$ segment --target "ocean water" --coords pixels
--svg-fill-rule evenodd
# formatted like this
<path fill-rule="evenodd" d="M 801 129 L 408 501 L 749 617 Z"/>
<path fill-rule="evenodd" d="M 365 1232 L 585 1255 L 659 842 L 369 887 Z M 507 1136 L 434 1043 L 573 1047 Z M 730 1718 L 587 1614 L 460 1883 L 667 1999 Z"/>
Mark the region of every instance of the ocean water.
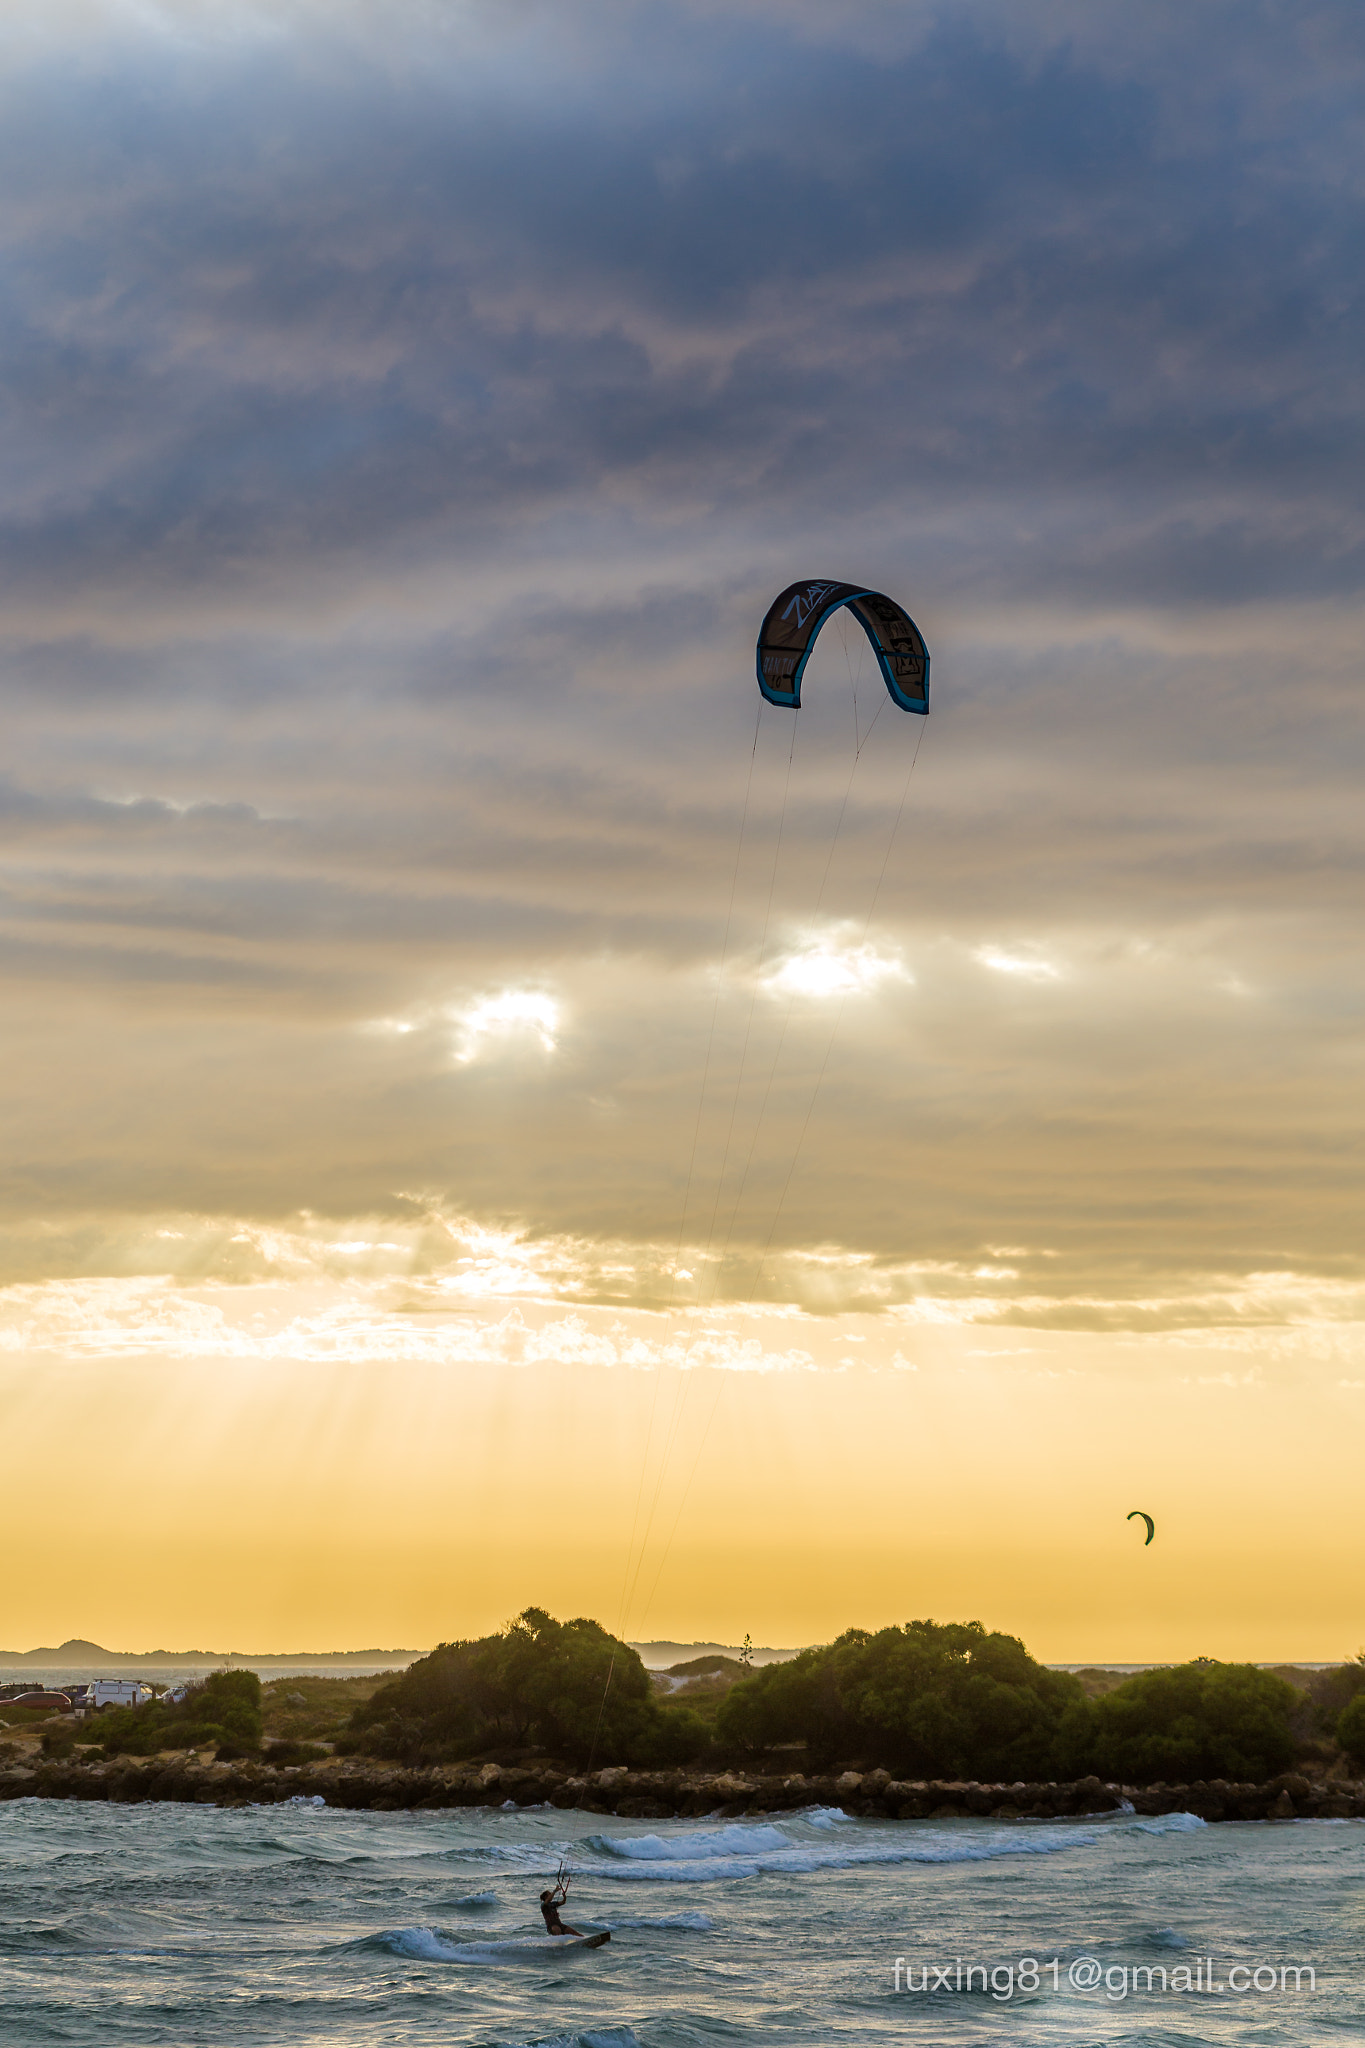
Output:
<path fill-rule="evenodd" d="M 548 1809 L 354 1814 L 306 1803 L 245 1809 L 18 1800 L 0 1808 L 0 2041 L 82 2048 L 201 2048 L 367 2048 L 367 2043 L 456 2048 L 778 2048 L 778 2044 L 1000 2043 L 1002 2048 L 1185 2048 L 1365 2041 L 1365 1823 L 1298 1822 L 1206 1826 L 1191 1815 L 1030 1823 L 861 1821 L 824 1808 L 767 1820 L 636 1822 Z M 562 1861 L 574 1873 L 567 1919 L 586 1931 L 609 1926 L 613 1942 L 590 1953 L 545 1938 L 535 1899 Z"/>

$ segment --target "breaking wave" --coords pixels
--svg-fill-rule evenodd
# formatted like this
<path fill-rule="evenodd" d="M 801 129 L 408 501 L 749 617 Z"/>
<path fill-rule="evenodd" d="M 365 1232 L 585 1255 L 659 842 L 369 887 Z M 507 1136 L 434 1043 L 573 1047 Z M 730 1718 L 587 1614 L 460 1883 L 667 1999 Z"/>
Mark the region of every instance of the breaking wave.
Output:
<path fill-rule="evenodd" d="M 937 1828 L 915 1827 L 912 1832 L 899 1823 L 877 1830 L 851 1829 L 838 1840 L 802 1838 L 801 1827 L 828 1830 L 830 1824 L 823 1812 L 817 1816 L 794 1816 L 790 1821 L 685 1831 L 675 1835 L 591 1835 L 580 1845 L 594 1856 L 575 1860 L 572 1867 L 578 1873 L 612 1881 L 712 1882 L 767 1873 L 804 1874 L 879 1865 L 968 1863 L 1023 1856 L 1045 1856 L 1093 1846 L 1099 1836 L 1071 1825 L 1022 1827 L 1000 1825 L 965 1828 L 959 1823 Z"/>
<path fill-rule="evenodd" d="M 748 1858 L 775 1850 L 784 1851 L 793 1847 L 792 1842 L 778 1825 L 762 1824 L 754 1826 L 735 1825 L 716 1830 L 704 1830 L 667 1837 L 651 1834 L 630 1837 L 588 1836 L 586 1845 L 606 1855 L 648 1861 L 684 1861 L 711 1860 L 733 1856 Z"/>
<path fill-rule="evenodd" d="M 501 1940 L 463 1941 L 430 1926 L 413 1926 L 382 1931 L 343 1946 L 348 1953 L 382 1953 L 418 1961 L 445 1962 L 475 1966 L 561 1959 L 568 1953 L 594 1953 L 582 1950 L 578 1940 L 568 1936 L 560 1938 L 533 1934 Z"/>

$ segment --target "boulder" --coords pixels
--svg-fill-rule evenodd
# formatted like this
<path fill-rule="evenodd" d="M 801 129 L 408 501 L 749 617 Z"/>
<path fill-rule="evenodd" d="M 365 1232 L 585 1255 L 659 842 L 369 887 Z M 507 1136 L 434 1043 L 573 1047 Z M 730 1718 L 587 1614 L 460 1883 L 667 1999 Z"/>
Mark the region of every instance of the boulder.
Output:
<path fill-rule="evenodd" d="M 754 1795 L 756 1788 L 752 1780 L 728 1771 L 712 1780 L 712 1789 L 717 1800 L 724 1804 L 739 1801 L 748 1802 Z"/>

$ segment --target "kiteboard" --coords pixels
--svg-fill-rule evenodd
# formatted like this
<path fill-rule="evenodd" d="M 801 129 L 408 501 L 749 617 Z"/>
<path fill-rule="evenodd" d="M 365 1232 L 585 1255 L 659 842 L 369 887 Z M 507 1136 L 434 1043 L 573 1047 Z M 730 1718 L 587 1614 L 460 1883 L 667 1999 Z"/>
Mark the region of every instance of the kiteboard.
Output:
<path fill-rule="evenodd" d="M 611 1938 L 610 1931 L 605 1930 L 595 1934 L 575 1940 L 572 1945 L 580 1949 L 596 1949 L 609 1942 Z"/>

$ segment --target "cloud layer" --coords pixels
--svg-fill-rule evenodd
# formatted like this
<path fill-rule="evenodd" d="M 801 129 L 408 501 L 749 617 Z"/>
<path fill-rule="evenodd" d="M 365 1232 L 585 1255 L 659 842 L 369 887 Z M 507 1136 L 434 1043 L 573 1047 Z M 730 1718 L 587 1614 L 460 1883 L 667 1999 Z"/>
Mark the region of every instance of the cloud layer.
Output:
<path fill-rule="evenodd" d="M 1009 1316 L 1091 1327 L 1237 1321 L 1267 1272 L 1316 1301 L 1360 1278 L 1360 719 L 1362 183 L 1355 129 L 1365 53 L 1357 9 L 1225 3 L 1199 10 L 634 5 L 87 15 L 14 44 L 0 92 L 6 287 L 0 330 L 11 455 L 0 491 L 4 1035 L 0 1193 L 14 1282 L 119 1274 L 156 1229 L 270 1230 L 404 1242 L 417 1207 L 578 1250 L 558 1282 L 575 1299 L 671 1300 L 684 1261 L 698 1300 L 774 1298 L 821 1311 L 1010 1297 Z M 798 723 L 756 710 L 751 635 L 772 590 L 805 573 L 859 575 L 906 600 L 934 650 L 935 708 L 911 779 L 918 725 L 879 703 L 853 641 L 826 634 Z"/>

